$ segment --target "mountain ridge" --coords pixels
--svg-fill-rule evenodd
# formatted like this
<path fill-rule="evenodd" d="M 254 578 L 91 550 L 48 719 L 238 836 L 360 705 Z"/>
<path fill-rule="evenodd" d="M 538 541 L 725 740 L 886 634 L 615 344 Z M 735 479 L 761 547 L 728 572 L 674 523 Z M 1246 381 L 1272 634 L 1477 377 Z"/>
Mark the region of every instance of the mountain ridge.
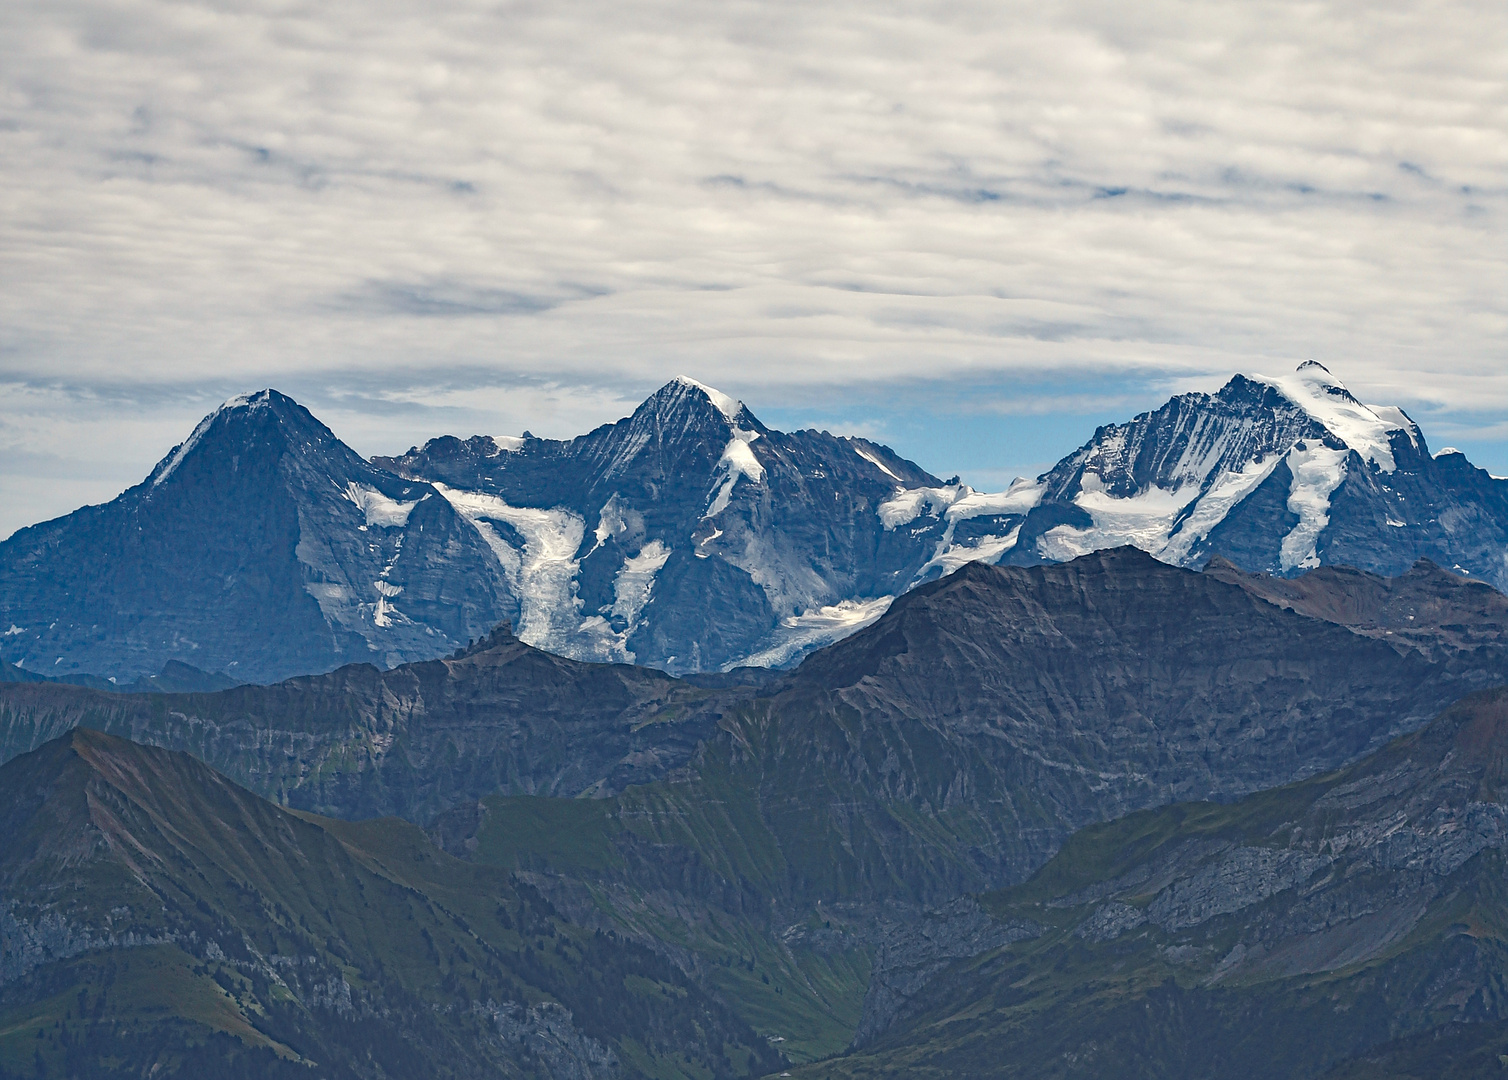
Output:
<path fill-rule="evenodd" d="M 40 675 L 93 675 L 130 683 L 174 660 L 259 683 L 367 658 L 383 667 L 446 655 L 506 619 L 525 641 L 577 659 L 641 663 L 679 674 L 795 664 L 806 654 L 873 622 L 900 594 L 973 561 L 1035 566 L 1130 543 L 1174 565 L 1201 567 L 1217 553 L 1249 572 L 1286 576 L 1341 563 L 1391 578 L 1421 558 L 1504 589 L 1508 582 L 1508 486 L 1450 451 L 1431 456 L 1422 431 L 1401 409 L 1363 404 L 1318 363 L 1280 377 L 1235 375 L 1219 392 L 1182 394 L 1124 424 L 1109 424 L 1042 476 L 992 494 L 941 480 L 874 441 L 814 431 L 781 432 L 764 425 L 744 404 L 686 377 L 667 382 L 626 418 L 570 440 L 496 436 L 440 437 L 397 457 L 362 460 L 297 403 L 271 390 L 227 401 L 118 500 L 17 532 L 0 550 L 0 658 Z"/>

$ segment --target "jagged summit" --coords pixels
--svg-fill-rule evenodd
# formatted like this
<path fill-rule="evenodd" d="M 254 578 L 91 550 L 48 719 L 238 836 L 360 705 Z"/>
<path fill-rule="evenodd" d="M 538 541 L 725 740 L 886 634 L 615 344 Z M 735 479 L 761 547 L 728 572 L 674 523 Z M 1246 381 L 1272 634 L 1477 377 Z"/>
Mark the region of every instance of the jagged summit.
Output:
<path fill-rule="evenodd" d="M 295 400 L 271 388 L 259 392 L 233 397 L 204 417 L 188 437 L 155 466 L 144 483 L 153 490 L 172 479 L 186 464 L 198 458 L 235 459 L 233 467 L 238 468 L 243 455 L 274 456 L 292 452 L 305 456 L 332 454 L 346 467 L 361 471 L 370 468 L 327 427 Z"/>
<path fill-rule="evenodd" d="M 691 394 L 699 394 L 713 404 L 731 425 L 737 425 L 743 415 L 748 411 L 744 403 L 698 381 L 681 374 L 660 389 L 653 397 L 658 398 L 681 397 Z M 750 413 L 748 419 L 753 419 Z"/>
<path fill-rule="evenodd" d="M 0 546 L 0 648 L 5 659 L 48 677 L 90 674 L 126 683 L 155 674 L 173 659 L 241 681 L 269 681 L 363 659 L 386 665 L 448 653 L 516 612 L 486 541 L 428 484 L 405 479 L 364 461 L 296 401 L 272 389 L 234 398 L 212 412 L 138 484 L 110 502 L 20 531 Z"/>
<path fill-rule="evenodd" d="M 1013 488 L 1009 498 L 951 489 L 910 492 L 885 508 L 897 528 L 932 516 L 950 547 L 941 546 L 933 564 L 945 570 L 969 558 L 1025 564 L 1064 561 L 1091 551 L 1130 544 L 1178 566 L 1200 566 L 1218 551 L 1246 570 L 1289 575 L 1322 565 L 1347 564 L 1387 575 L 1399 574 L 1423 554 L 1453 571 L 1474 574 L 1501 587 L 1508 584 L 1508 565 L 1500 556 L 1508 536 L 1508 489 L 1455 456 L 1431 457 L 1421 430 L 1401 408 L 1363 404 L 1323 365 L 1310 360 L 1285 377 L 1235 375 L 1217 393 L 1185 393 L 1123 424 L 1108 424 L 1036 481 Z"/>

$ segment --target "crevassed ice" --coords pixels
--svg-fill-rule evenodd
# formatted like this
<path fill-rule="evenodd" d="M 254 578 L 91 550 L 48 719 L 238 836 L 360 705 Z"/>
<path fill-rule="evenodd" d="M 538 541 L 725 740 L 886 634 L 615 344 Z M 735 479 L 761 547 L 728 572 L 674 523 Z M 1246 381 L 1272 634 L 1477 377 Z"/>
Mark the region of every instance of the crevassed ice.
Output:
<path fill-rule="evenodd" d="M 949 508 L 965 493 L 972 494 L 972 489 L 964 485 L 948 485 L 936 488 L 920 487 L 901 490 L 891 499 L 880 504 L 876 511 L 884 528 L 889 531 L 909 523 L 924 514 L 938 516 Z"/>
<path fill-rule="evenodd" d="M 895 600 L 893 595 L 867 600 L 845 600 L 836 605 L 821 606 L 784 619 L 776 630 L 774 643 L 767 648 L 724 666 L 724 671 L 739 666 L 773 667 L 782 665 L 801 654 L 846 637 L 878 620 Z"/>
<path fill-rule="evenodd" d="M 406 525 L 409 516 L 420 500 L 400 502 L 389 497 L 374 488 L 351 481 L 342 494 L 364 512 L 367 526 L 392 527 L 402 527 Z"/>
<path fill-rule="evenodd" d="M 1103 548 L 1130 545 L 1155 554 L 1166 546 L 1181 513 L 1199 494 L 1199 484 L 1190 483 L 1173 492 L 1153 485 L 1130 497 L 1115 497 L 1104 491 L 1096 473 L 1084 473 L 1081 482 L 1081 490 L 1073 501 L 1088 513 L 1095 524 L 1083 529 L 1062 525 L 1047 531 L 1039 542 L 1039 548 L 1045 556 L 1056 561 L 1065 561 Z"/>
<path fill-rule="evenodd" d="M 926 513 L 947 523 L 932 556 L 918 571 L 915 580 L 920 580 L 939 566 L 947 575 L 970 561 L 995 563 L 1016 545 L 1020 529 L 1019 525 L 1000 535 L 982 537 L 969 544 L 958 544 L 953 540 L 958 522 L 977 517 L 1025 515 L 1041 501 L 1042 485 L 1018 477 L 1004 493 L 979 493 L 967 485 L 949 485 L 938 488 L 915 488 L 902 491 L 876 509 L 887 531 L 908 523 Z"/>
<path fill-rule="evenodd" d="M 1301 519 L 1283 539 L 1280 550 L 1280 567 L 1285 571 L 1296 569 L 1310 569 L 1320 565 L 1317 549 L 1318 536 L 1329 523 L 1330 496 L 1345 478 L 1348 450 L 1332 448 L 1316 443 L 1300 443 L 1289 452 L 1287 460 L 1293 476 L 1287 508 Z"/>
<path fill-rule="evenodd" d="M 1026 513 L 1040 503 L 1042 488 L 1036 482 L 1017 477 L 1006 491 L 995 493 L 978 492 L 966 484 L 904 489 L 876 508 L 884 529 L 890 530 L 908 524 L 924 514 L 943 518 L 951 525 L 959 521 L 980 516 L 1000 516 Z"/>
<path fill-rule="evenodd" d="M 568 644 L 578 630 L 576 584 L 579 561 L 575 558 L 585 532 L 584 519 L 568 510 L 513 507 L 495 495 L 449 488 L 437 483 L 432 486 L 475 526 L 498 558 L 510 588 L 521 604 L 517 636 L 528 644 L 568 654 Z M 488 520 L 507 523 L 524 538 L 523 552 L 518 552 L 487 524 Z"/>

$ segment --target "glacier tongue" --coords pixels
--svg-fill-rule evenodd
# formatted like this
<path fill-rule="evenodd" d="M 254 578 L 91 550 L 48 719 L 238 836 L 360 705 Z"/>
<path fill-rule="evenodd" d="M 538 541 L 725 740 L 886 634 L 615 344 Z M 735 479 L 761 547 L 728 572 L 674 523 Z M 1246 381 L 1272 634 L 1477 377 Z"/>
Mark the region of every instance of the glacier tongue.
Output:
<path fill-rule="evenodd" d="M 585 533 L 585 520 L 568 510 L 513 507 L 496 495 L 460 490 L 436 483 L 433 487 L 479 530 L 498 558 L 509 584 L 520 604 L 518 638 L 537 647 L 570 654 L 568 644 L 580 630 L 575 578 L 580 566 L 576 556 Z M 489 520 L 505 523 L 524 538 L 523 552 L 519 552 L 488 525 Z"/>
<path fill-rule="evenodd" d="M 1321 563 L 1317 553 L 1318 538 L 1329 522 L 1330 496 L 1345 478 L 1348 449 L 1333 449 L 1321 444 L 1310 445 L 1301 442 L 1288 454 L 1288 464 L 1293 476 L 1287 507 L 1301 519 L 1282 540 L 1279 565 L 1285 571 L 1318 567 Z"/>

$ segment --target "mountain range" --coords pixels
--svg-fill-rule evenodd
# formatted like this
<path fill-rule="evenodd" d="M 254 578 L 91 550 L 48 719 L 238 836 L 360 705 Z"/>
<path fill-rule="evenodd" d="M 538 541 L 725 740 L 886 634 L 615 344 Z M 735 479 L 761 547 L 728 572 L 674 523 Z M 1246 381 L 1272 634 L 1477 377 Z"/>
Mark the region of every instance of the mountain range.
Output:
<path fill-rule="evenodd" d="M 1396 579 L 1323 567 L 1290 580 L 1243 573 L 1223 561 L 1194 573 L 1124 547 L 1037 567 L 971 565 L 903 594 L 875 624 L 808 657 L 797 669 L 673 677 L 652 668 L 575 661 L 527 646 L 504 628 L 447 658 L 382 670 L 370 665 L 214 693 L 125 695 L 45 682 L 0 684 L 0 756 L 17 778 L 89 728 L 123 753 L 187 751 L 247 788 L 259 815 L 312 824 L 412 883 L 416 850 L 481 889 L 528 896 L 569 941 L 608 939 L 673 969 L 650 980 L 694 1010 L 713 1010 L 738 1046 L 771 1049 L 787 1065 L 829 1059 L 854 1043 L 857 1062 L 899 1041 L 958 965 L 1041 936 L 1042 918 L 997 906 L 991 890 L 1021 888 L 1083 828 L 1188 799 L 1227 802 L 1347 766 L 1417 728 L 1458 698 L 1508 681 L 1508 643 L 1499 632 L 1507 600 L 1492 588 L 1422 562 Z M 445 986 L 421 939 L 353 958 L 303 944 L 256 945 L 263 957 L 306 955 L 340 967 L 356 1008 L 458 1011 L 473 1019 L 485 1003 L 519 1002 L 511 1017 L 596 1016 L 599 1007 L 501 959 L 527 986 L 463 973 Z M 251 953 L 221 952 L 247 965 L 247 985 L 210 961 L 204 931 L 187 915 L 132 931 L 138 938 L 197 932 L 179 966 L 223 972 L 250 1027 L 308 1061 L 347 1061 L 354 1029 L 309 984 L 289 982 L 288 1013 L 275 1023 Z M 98 908 L 73 917 L 52 898 L 80 872 L 66 859 L 0 889 L 17 914 L 9 940 L 93 941 L 113 956 Z M 301 883 L 213 875 L 194 854 L 191 868 L 170 857 L 185 911 L 254 891 L 218 937 L 283 933 L 283 892 Z M 105 973 L 61 975 L 75 956 L 43 956 L 6 991 L 5 1029 L 34 1035 L 38 1005 Z M 617 1062 L 615 1075 L 703 1075 L 685 1062 L 647 1065 L 608 1028 L 573 1025 Z M 513 941 L 445 887 L 444 907 L 484 942 Z M 349 899 L 298 932 L 338 943 L 362 931 L 340 912 Z M 262 853 L 274 834 L 240 816 L 224 829 Z M 230 816 L 176 795 L 171 803 L 196 822 Z M 715 1051 L 687 1034 L 684 1052 L 710 1070 Z M 44 1059 L 65 1061 L 69 1046 L 42 1037 Z M 425 1047 L 462 1037 L 448 1028 L 422 1033 Z M 220 1049 L 233 1057 L 260 1038 L 246 1033 Z M 558 1062 L 539 1075 L 590 1075 Z M 139 851 L 125 839 L 90 850 Z M 285 856 L 305 867 L 333 857 Z M 338 821 L 367 818 L 358 836 Z M 170 838 L 202 828 L 159 827 Z"/>
<path fill-rule="evenodd" d="M 809 1075 L 1317 1076 L 1336 1069 L 1405 1071 L 1442 1044 L 1468 1068 L 1508 1050 L 1501 782 L 1508 655 L 1502 593 L 1423 561 L 1395 578 L 1330 567 L 1278 579 L 1215 561 L 1198 573 L 1125 547 L 1032 567 L 972 565 L 903 594 L 877 622 L 788 670 L 674 677 L 652 668 L 574 661 L 526 645 L 504 628 L 446 658 L 381 670 L 372 665 L 206 694 L 122 694 L 46 681 L 0 685 L 0 1074 L 72 1075 L 688 1077 L 766 1075 L 820 1063 Z M 1287 1048 L 1251 1072 L 1259 1039 Z"/>
<path fill-rule="evenodd" d="M 1344 565 L 1393 579 L 1423 557 L 1450 571 L 1508 587 L 1508 486 L 1449 449 L 1432 456 L 1418 427 L 1398 408 L 1364 405 L 1314 362 L 1283 378 L 1236 376 L 1215 394 L 1187 393 L 1122 425 L 1108 425 L 1043 476 L 991 494 L 937 478 L 876 442 L 817 431 L 779 432 L 764 425 L 741 403 L 687 378 L 664 385 L 629 417 L 569 441 L 504 436 L 442 437 L 394 458 L 361 459 L 297 403 L 271 390 L 226 402 L 135 486 L 113 501 L 17 532 L 0 546 L 0 658 L 43 678 L 92 676 L 127 684 L 158 674 L 169 661 L 259 684 L 364 660 L 383 668 L 450 655 L 508 620 L 522 641 L 573 659 L 632 663 L 678 673 L 784 666 L 875 621 L 898 596 L 971 562 L 1036 565 L 1130 544 L 1174 566 L 1200 567 L 1217 554 L 1245 572 L 1289 576 L 1320 566 Z"/>

